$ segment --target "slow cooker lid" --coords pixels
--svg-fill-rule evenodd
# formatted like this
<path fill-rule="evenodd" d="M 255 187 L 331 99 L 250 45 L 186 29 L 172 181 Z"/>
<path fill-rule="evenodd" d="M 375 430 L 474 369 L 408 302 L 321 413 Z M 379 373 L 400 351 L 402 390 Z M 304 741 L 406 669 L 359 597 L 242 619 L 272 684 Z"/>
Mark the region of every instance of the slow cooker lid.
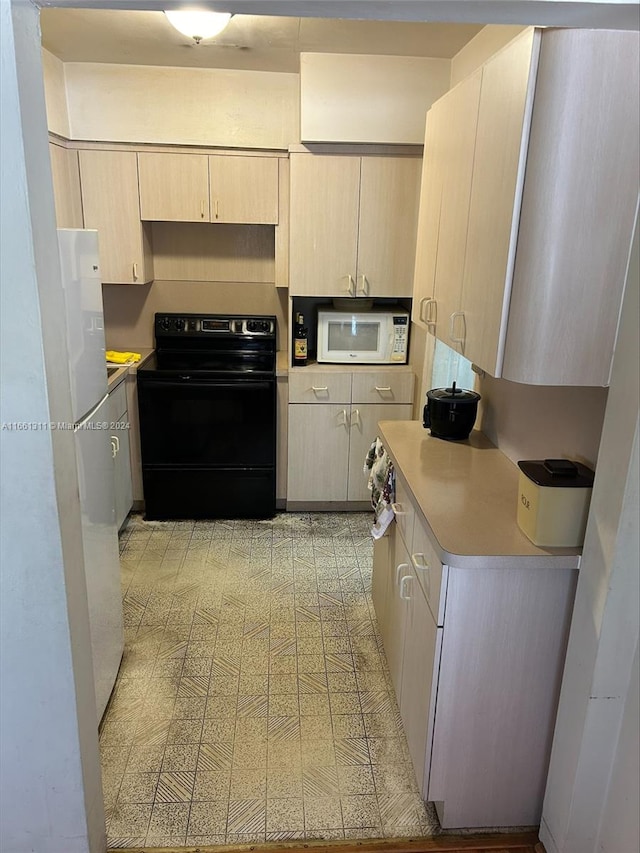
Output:
<path fill-rule="evenodd" d="M 427 399 L 446 402 L 467 403 L 474 403 L 480 400 L 481 396 L 477 392 L 456 387 L 456 383 L 454 381 L 451 388 L 442 388 L 429 390 L 427 393 Z"/>

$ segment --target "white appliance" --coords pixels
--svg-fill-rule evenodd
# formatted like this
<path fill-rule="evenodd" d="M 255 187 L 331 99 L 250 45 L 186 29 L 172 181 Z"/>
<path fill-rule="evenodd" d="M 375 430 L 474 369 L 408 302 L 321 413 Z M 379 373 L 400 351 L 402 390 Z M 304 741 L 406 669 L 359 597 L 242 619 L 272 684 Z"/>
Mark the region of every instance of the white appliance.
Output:
<path fill-rule="evenodd" d="M 391 310 L 351 312 L 337 310 L 318 310 L 317 347 L 317 361 L 332 363 L 371 363 L 375 364 L 396 363 L 406 363 L 408 353 L 409 313 L 401 308 Z"/>
<path fill-rule="evenodd" d="M 58 236 L 66 315 L 66 324 L 74 429 L 82 521 L 82 531 L 98 723 L 102 717 L 115 681 L 123 651 L 124 641 L 118 541 L 115 512 L 115 484 L 109 423 L 102 295 L 98 255 L 98 231 L 67 229 L 58 229 Z"/>

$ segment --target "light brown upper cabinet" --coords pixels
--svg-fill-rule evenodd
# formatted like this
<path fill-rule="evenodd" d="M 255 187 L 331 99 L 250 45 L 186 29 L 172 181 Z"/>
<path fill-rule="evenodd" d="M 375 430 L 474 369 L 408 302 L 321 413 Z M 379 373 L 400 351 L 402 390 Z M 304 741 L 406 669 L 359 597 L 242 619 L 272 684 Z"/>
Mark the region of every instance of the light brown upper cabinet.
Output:
<path fill-rule="evenodd" d="M 433 195 L 422 199 L 420 240 L 414 300 L 414 318 L 491 375 L 529 384 L 595 386 L 608 384 L 638 195 L 638 113 L 628 107 L 638 99 L 638 33 L 567 30 L 526 31 L 483 65 L 477 110 L 472 109 L 471 88 L 466 106 L 453 100 L 463 83 L 436 103 L 435 121 L 427 121 L 424 190 L 442 181 L 441 206 L 436 226 Z M 446 165 L 427 154 L 441 127 L 443 147 L 453 152 Z"/>
<path fill-rule="evenodd" d="M 138 154 L 141 216 L 142 220 L 249 224 L 278 224 L 278 158 L 270 157 L 150 152 Z"/>
<path fill-rule="evenodd" d="M 269 157 L 209 155 L 210 220 L 214 222 L 254 224 L 278 224 L 278 158 Z"/>
<path fill-rule="evenodd" d="M 425 268 L 425 272 L 418 270 L 418 281 L 431 284 L 431 291 L 419 296 L 416 307 L 418 318 L 430 328 L 441 328 L 443 323 L 449 325 L 445 332 L 451 336 L 456 331 L 451 328 L 461 307 L 466 244 L 478 110 L 480 99 L 482 72 L 479 71 L 459 84 L 437 103 L 433 120 L 428 121 L 436 138 L 432 143 L 440 165 L 427 191 L 432 193 L 433 199 L 427 199 L 426 215 L 430 220 L 427 224 L 432 231 L 427 240 L 428 258 L 423 253 L 420 259 Z M 436 206 L 438 211 L 437 224 L 434 229 Z"/>
<path fill-rule="evenodd" d="M 84 224 L 83 218 L 78 157 L 78 152 L 50 142 L 49 147 L 51 164 L 57 227 L 62 228 L 83 228 Z"/>
<path fill-rule="evenodd" d="M 290 291 L 292 295 L 332 296 L 336 297 L 411 296 L 412 287 L 421 159 L 413 157 L 351 156 L 301 154 L 291 154 Z"/>
<path fill-rule="evenodd" d="M 210 220 L 208 155 L 172 153 L 138 153 L 140 208 L 140 215 L 142 220 L 196 222 L 206 222 Z"/>
<path fill-rule="evenodd" d="M 138 197 L 138 171 L 136 153 L 125 151 L 79 150 L 79 157 L 81 188 L 85 227 L 98 230 L 100 261 L 103 283 L 136 284 L 153 280 L 153 267 L 150 246 L 146 226 L 141 222 Z"/>

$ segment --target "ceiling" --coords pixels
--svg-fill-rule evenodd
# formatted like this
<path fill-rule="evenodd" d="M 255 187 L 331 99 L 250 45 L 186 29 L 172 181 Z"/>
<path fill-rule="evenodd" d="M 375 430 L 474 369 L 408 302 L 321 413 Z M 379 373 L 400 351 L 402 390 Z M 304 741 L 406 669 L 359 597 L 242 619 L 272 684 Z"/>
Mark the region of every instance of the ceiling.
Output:
<path fill-rule="evenodd" d="M 235 69 L 298 73 L 300 52 L 372 54 L 452 58 L 484 25 L 371 21 L 235 15 L 221 35 L 197 45 L 170 25 L 163 12 L 57 8 L 42 8 L 41 13 L 42 44 L 45 48 L 64 62 L 91 62 Z"/>

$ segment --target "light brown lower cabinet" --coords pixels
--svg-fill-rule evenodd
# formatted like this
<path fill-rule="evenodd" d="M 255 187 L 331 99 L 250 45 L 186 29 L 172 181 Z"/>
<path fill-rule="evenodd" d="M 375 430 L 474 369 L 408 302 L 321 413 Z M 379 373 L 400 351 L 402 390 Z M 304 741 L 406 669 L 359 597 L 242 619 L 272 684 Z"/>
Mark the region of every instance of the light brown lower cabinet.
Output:
<path fill-rule="evenodd" d="M 378 432 L 378 422 L 382 420 L 411 420 L 414 374 L 408 371 L 366 371 L 357 373 L 336 371 L 308 371 L 301 369 L 289 373 L 287 505 L 309 503 L 318 504 L 370 502 L 371 496 L 363 469 L 366 455 Z M 381 402 L 368 402 L 375 399 Z"/>
<path fill-rule="evenodd" d="M 442 564 L 427 520 L 415 505 L 413 517 L 402 533 L 394 522 L 390 535 L 375 543 L 372 586 L 373 600 L 417 780 L 424 800 L 434 801 L 443 828 L 530 826 L 539 824 L 578 570 L 543 567 L 513 557 L 508 565 L 494 557 L 479 555 L 472 569 Z"/>
<path fill-rule="evenodd" d="M 112 452 L 114 463 L 115 497 L 115 505 L 116 523 L 119 530 L 123 525 L 133 504 L 132 477 L 131 467 L 129 421 L 127 403 L 126 378 L 109 393 L 109 405 L 110 433 Z"/>

